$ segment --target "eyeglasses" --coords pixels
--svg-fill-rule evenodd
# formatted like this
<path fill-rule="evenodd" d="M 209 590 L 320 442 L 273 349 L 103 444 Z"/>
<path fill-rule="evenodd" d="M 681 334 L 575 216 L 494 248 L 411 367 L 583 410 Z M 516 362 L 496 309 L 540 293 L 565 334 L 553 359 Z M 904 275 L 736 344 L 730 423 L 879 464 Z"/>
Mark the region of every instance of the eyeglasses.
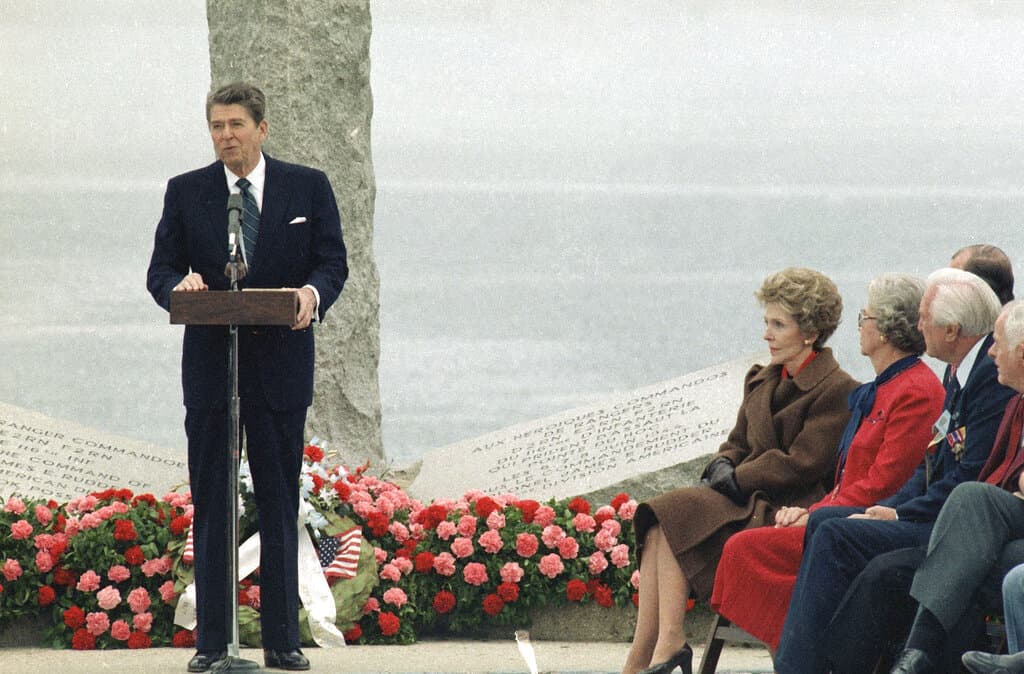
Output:
<path fill-rule="evenodd" d="M 857 322 L 858 328 L 862 327 L 863 323 L 868 320 L 877 320 L 877 317 L 868 315 L 864 310 L 860 310 L 857 317 Z"/>

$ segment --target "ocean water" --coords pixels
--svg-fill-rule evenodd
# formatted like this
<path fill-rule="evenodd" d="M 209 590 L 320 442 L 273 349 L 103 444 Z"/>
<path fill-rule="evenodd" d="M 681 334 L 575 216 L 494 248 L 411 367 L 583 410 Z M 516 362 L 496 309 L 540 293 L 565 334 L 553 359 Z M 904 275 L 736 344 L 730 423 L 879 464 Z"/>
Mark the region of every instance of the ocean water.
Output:
<path fill-rule="evenodd" d="M 374 251 L 381 275 L 381 389 L 385 451 L 398 465 L 414 460 L 426 450 L 670 378 L 762 348 L 760 310 L 752 294 L 766 274 L 789 265 L 813 266 L 831 275 L 844 295 L 848 316 L 831 342 L 842 364 L 860 379 L 871 376 L 869 364 L 858 352 L 854 317 L 864 300 L 866 284 L 874 274 L 894 270 L 923 274 L 945 264 L 954 250 L 968 243 L 991 242 L 1002 246 L 1019 266 L 1024 252 L 1023 197 L 1015 191 L 887 188 L 858 189 L 821 187 L 762 188 L 617 185 L 383 184 L 377 194 Z M 55 201 L 50 194 L 27 189 L 0 192 L 0 309 L 0 400 L 117 433 L 167 446 L 184 446 L 179 376 L 181 327 L 171 326 L 145 290 L 145 275 L 163 187 L 148 185 L 129 189 L 72 192 Z"/>

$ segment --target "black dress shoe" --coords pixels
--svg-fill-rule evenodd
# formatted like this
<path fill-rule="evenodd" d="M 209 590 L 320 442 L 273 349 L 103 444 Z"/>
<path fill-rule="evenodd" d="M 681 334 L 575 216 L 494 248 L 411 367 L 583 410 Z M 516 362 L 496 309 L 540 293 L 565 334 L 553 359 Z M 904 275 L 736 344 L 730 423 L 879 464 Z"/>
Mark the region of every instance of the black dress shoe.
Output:
<path fill-rule="evenodd" d="M 889 674 L 930 674 L 937 671 L 929 656 L 923 651 L 919 649 L 905 649 L 900 655 Z"/>
<path fill-rule="evenodd" d="M 637 674 L 669 674 L 678 666 L 683 674 L 692 674 L 692 650 L 687 643 L 684 646 L 666 661 L 657 665 L 642 670 Z"/>
<path fill-rule="evenodd" d="M 217 651 L 198 651 L 190 660 L 187 667 L 187 672 L 208 672 L 213 666 L 227 657 L 226 649 Z"/>
<path fill-rule="evenodd" d="M 292 671 L 302 671 L 310 669 L 310 664 L 308 659 L 302 654 L 301 650 L 297 649 L 286 651 L 281 651 L 270 649 L 264 649 L 264 663 L 266 667 Z"/>
<path fill-rule="evenodd" d="M 999 655 L 978 651 L 970 651 L 962 655 L 962 662 L 971 673 L 978 674 L 1024 674 L 1024 652 L 1011 655 Z"/>

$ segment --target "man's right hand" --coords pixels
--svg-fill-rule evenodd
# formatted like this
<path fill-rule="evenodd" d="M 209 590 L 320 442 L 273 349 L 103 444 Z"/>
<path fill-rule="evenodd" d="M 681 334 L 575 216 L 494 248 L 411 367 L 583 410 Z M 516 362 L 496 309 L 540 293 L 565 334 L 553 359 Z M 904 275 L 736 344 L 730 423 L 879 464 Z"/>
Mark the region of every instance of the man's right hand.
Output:
<path fill-rule="evenodd" d="M 208 287 L 199 273 L 194 272 L 185 276 L 173 289 L 173 291 L 203 291 L 208 290 Z"/>

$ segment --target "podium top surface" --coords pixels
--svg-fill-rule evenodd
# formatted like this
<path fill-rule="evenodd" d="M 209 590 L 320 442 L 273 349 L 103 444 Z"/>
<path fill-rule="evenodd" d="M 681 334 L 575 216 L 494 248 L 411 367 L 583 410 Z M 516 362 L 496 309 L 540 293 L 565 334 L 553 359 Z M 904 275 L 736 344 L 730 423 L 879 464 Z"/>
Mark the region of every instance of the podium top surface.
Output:
<path fill-rule="evenodd" d="M 247 289 L 240 291 L 173 291 L 170 296 L 170 323 L 190 325 L 238 325 L 289 326 L 294 325 L 298 311 L 298 291 L 281 289 Z"/>

